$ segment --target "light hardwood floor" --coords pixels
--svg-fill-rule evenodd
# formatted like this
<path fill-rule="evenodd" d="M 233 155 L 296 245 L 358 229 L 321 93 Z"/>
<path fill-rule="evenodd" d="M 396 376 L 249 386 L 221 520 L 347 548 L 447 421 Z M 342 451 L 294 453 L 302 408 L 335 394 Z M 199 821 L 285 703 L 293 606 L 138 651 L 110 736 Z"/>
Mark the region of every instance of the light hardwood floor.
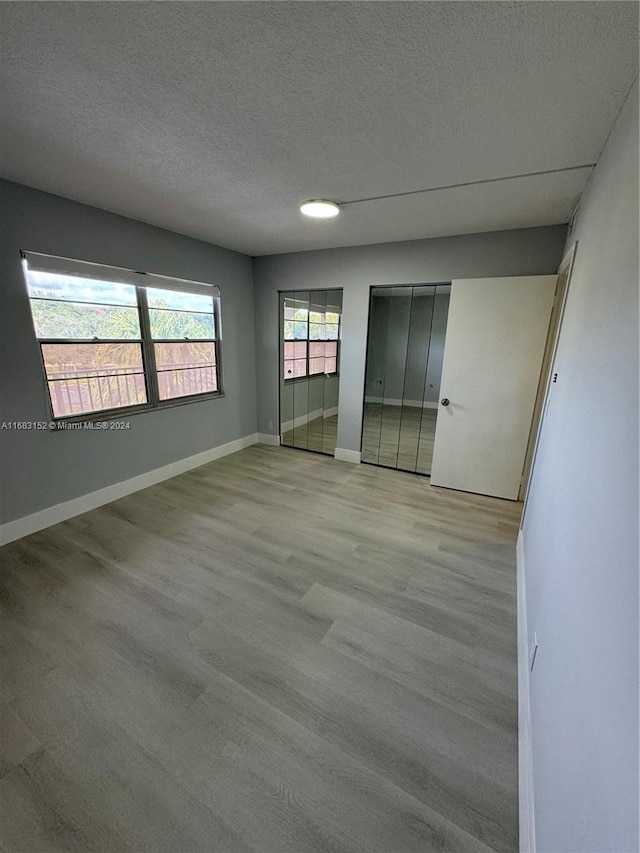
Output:
<path fill-rule="evenodd" d="M 256 446 L 1 548 L 0 620 L 2 632 L 0 787 L 0 849 L 6 853 L 121 851 L 152 853 L 482 853 L 517 850 L 516 671 L 514 547 L 520 504 L 433 488 L 425 478 L 283 448 Z"/>
<path fill-rule="evenodd" d="M 431 471 L 437 414 L 437 410 L 406 406 L 394 406 L 375 403 L 366 403 L 364 413 L 362 444 L 362 462 L 428 475 Z"/>

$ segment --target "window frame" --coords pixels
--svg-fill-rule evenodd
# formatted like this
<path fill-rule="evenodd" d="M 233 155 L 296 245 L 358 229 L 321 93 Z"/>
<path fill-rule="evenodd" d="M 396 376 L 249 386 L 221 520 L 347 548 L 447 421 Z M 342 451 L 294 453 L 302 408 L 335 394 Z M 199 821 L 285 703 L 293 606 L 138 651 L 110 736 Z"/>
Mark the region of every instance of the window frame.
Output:
<path fill-rule="evenodd" d="M 340 375 L 339 369 L 340 361 L 340 339 L 324 339 L 320 340 L 300 339 L 287 339 L 283 338 L 283 346 L 282 371 L 283 381 L 287 384 L 299 381 L 312 379 L 320 377 L 334 378 Z M 309 355 L 311 343 L 336 343 L 336 371 L 329 373 L 321 372 L 309 373 L 309 362 L 312 357 Z M 299 342 L 307 344 L 307 354 L 305 358 L 307 371 L 304 375 L 287 377 L 284 373 L 284 369 L 287 361 L 298 361 L 303 359 L 284 359 L 284 344 L 289 343 L 297 343 Z"/>
<path fill-rule="evenodd" d="M 20 252 L 35 342 L 38 348 L 50 422 L 57 423 L 101 422 L 153 411 L 224 397 L 222 357 L 221 290 L 216 285 L 152 273 L 143 272 L 21 250 Z M 29 258 L 44 258 L 49 269 L 33 267 L 33 271 L 42 271 L 127 284 L 136 287 L 136 308 L 139 322 L 140 338 L 40 338 L 37 333 L 31 308 L 31 296 L 29 292 L 28 265 Z M 55 415 L 53 403 L 43 352 L 43 344 L 116 344 L 139 344 L 147 401 L 133 405 L 96 410 L 70 415 Z M 159 395 L 158 376 L 154 344 L 159 343 L 184 343 L 187 339 L 197 343 L 214 343 L 216 390 L 161 400 Z M 179 339 L 153 339 L 151 332 L 151 324 L 147 294 L 147 289 L 163 289 L 193 295 L 204 295 L 212 298 L 215 338 Z"/>
<path fill-rule="evenodd" d="M 285 337 L 285 323 L 284 310 L 287 294 L 294 294 L 299 291 L 280 291 L 283 297 L 281 323 L 282 358 L 281 359 L 282 381 L 287 384 L 323 377 L 331 378 L 339 376 L 342 323 L 342 309 L 339 313 L 338 324 L 328 324 L 338 326 L 338 336 L 334 339 L 309 339 L 311 321 L 307 315 L 307 321 L 290 321 L 294 322 L 305 322 L 307 329 L 307 337 L 289 339 Z M 336 343 L 336 370 L 330 373 L 323 372 L 309 373 L 309 364 L 311 359 L 310 350 L 311 343 Z M 303 359 L 285 359 L 285 347 L 286 343 L 306 343 L 306 354 L 305 358 L 306 372 L 303 376 L 296 376 L 286 377 L 285 372 L 287 361 L 298 361 Z M 325 327 L 326 325 L 326 309 L 325 311 Z"/>

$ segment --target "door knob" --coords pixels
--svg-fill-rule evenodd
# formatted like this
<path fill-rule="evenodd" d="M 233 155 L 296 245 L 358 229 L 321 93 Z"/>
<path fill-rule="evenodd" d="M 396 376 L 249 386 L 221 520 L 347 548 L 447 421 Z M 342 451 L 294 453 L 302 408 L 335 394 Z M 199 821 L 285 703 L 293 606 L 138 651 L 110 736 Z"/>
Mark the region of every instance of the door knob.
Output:
<path fill-rule="evenodd" d="M 449 405 L 450 401 L 448 398 L 444 397 L 440 401 L 443 406 L 447 406 Z"/>

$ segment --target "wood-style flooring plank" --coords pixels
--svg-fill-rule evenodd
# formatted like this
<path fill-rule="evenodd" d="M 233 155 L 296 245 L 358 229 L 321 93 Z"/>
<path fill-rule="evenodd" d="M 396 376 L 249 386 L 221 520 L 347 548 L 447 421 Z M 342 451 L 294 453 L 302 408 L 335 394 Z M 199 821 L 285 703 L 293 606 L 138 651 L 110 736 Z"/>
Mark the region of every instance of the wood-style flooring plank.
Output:
<path fill-rule="evenodd" d="M 517 794 L 515 620 L 515 547 L 521 505 L 432 487 L 425 478 L 368 465 L 355 466 L 292 449 L 255 446 L 0 548 L 0 784 L 2 853 L 165 853 L 514 853 L 517 849 Z"/>

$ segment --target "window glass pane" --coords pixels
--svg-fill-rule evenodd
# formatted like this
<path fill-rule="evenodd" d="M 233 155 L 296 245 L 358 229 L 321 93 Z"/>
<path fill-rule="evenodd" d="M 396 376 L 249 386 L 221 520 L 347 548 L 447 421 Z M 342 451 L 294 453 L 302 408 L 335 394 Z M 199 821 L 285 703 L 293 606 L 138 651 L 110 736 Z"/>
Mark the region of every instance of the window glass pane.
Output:
<path fill-rule="evenodd" d="M 304 342 L 285 342 L 284 349 L 284 355 L 285 359 L 306 358 L 306 350 L 307 344 Z"/>
<path fill-rule="evenodd" d="M 79 303 L 41 299 L 31 299 L 31 306 L 36 335 L 41 338 L 91 338 L 140 339 L 139 317 L 137 308 L 96 304 Z"/>
<path fill-rule="evenodd" d="M 107 276 L 105 280 L 82 277 L 87 273 L 76 274 L 70 260 L 70 274 L 33 271 L 24 266 L 36 336 L 40 339 L 43 365 L 55 417 L 66 417 L 158 402 L 156 397 L 148 401 L 138 295 L 143 292 L 149 307 L 148 317 L 161 400 L 218 391 L 215 307 L 218 289 L 213 287 L 211 293 L 194 284 L 195 292 L 169 289 L 174 280 L 167 279 L 167 286 L 142 288 L 133 284 L 107 280 L 111 274 L 118 279 L 123 272 L 106 268 L 98 274 Z M 306 334 L 301 349 L 294 348 L 295 361 L 306 363 Z M 291 307 L 291 317 L 295 316 L 301 303 L 296 301 Z M 56 266 L 64 262 L 57 258 Z"/>
<path fill-rule="evenodd" d="M 310 357 L 312 358 L 323 357 L 325 354 L 325 346 L 324 342 L 314 342 L 310 344 Z"/>
<path fill-rule="evenodd" d="M 324 323 L 324 314 L 320 312 L 316 311 L 311 311 L 309 315 L 309 323 Z"/>
<path fill-rule="evenodd" d="M 301 340 L 299 339 L 306 340 L 307 338 L 307 333 L 308 327 L 306 323 L 300 322 L 295 322 L 294 327 L 294 335 L 296 339 Z"/>
<path fill-rule="evenodd" d="M 206 366 L 198 368 L 159 371 L 157 375 L 160 400 L 164 400 L 205 393 L 213 392 L 217 390 L 216 366 Z"/>
<path fill-rule="evenodd" d="M 308 309 L 301 307 L 296 307 L 294 313 L 294 319 L 297 320 L 307 322 L 308 318 Z"/>
<path fill-rule="evenodd" d="M 154 343 L 156 366 L 158 370 L 180 367 L 184 368 L 216 364 L 215 347 L 214 342 L 181 342 L 179 343 Z"/>
<path fill-rule="evenodd" d="M 293 305 L 289 305 L 285 303 L 284 310 L 284 320 L 293 320 L 295 315 L 295 309 Z"/>
<path fill-rule="evenodd" d="M 194 313 L 213 313 L 213 298 L 202 294 L 193 294 L 181 291 L 165 290 L 154 288 L 147 288 L 147 297 L 149 308 L 165 308 L 186 311 Z"/>
<path fill-rule="evenodd" d="M 76 276 L 27 270 L 28 291 L 31 297 L 36 297 L 77 302 L 85 302 L 133 306 L 137 306 L 136 291 L 135 286 L 114 282 L 87 279 Z"/>
<path fill-rule="evenodd" d="M 180 311 L 149 309 L 152 338 L 157 339 L 173 339 L 188 338 L 192 339 L 215 338 L 214 314 L 199 314 Z"/>
<path fill-rule="evenodd" d="M 60 379 L 81 376 L 113 375 L 128 373 L 143 372 L 141 345 L 137 343 L 95 344 L 42 344 L 41 348 L 47 379 Z"/>
<path fill-rule="evenodd" d="M 284 362 L 284 378 L 289 379 L 294 377 L 294 361 L 288 360 Z"/>
<path fill-rule="evenodd" d="M 309 364 L 309 373 L 314 374 L 323 373 L 324 371 L 325 360 L 322 356 L 322 358 L 314 358 L 310 359 Z"/>
<path fill-rule="evenodd" d="M 327 311 L 326 316 L 326 323 L 331 324 L 339 324 L 339 314 L 333 312 Z"/>
<path fill-rule="evenodd" d="M 308 336 L 308 325 L 304 322 L 284 320 L 284 336 L 285 340 L 291 340 L 295 339 L 300 340 L 306 340 Z"/>
<path fill-rule="evenodd" d="M 329 374 L 337 371 L 337 358 L 325 358 L 325 372 Z"/>
<path fill-rule="evenodd" d="M 102 377 L 90 377 L 82 376 L 48 382 L 54 416 L 61 417 L 88 413 L 147 403 L 144 375 L 140 373 L 133 374 L 129 373 Z"/>
<path fill-rule="evenodd" d="M 333 325 L 327 324 L 326 327 L 326 336 L 325 334 L 327 340 L 338 340 L 338 335 L 339 325 Z"/>
<path fill-rule="evenodd" d="M 288 364 L 293 364 L 293 376 L 295 377 L 306 376 L 306 366 L 307 368 L 306 358 L 301 360 L 296 360 Z"/>
<path fill-rule="evenodd" d="M 337 342 L 333 341 L 329 341 L 324 344 L 325 348 L 325 356 L 330 357 L 335 357 L 337 354 Z"/>
<path fill-rule="evenodd" d="M 325 336 L 324 333 L 324 325 L 320 324 L 310 324 L 309 329 L 309 340 L 323 340 Z"/>

